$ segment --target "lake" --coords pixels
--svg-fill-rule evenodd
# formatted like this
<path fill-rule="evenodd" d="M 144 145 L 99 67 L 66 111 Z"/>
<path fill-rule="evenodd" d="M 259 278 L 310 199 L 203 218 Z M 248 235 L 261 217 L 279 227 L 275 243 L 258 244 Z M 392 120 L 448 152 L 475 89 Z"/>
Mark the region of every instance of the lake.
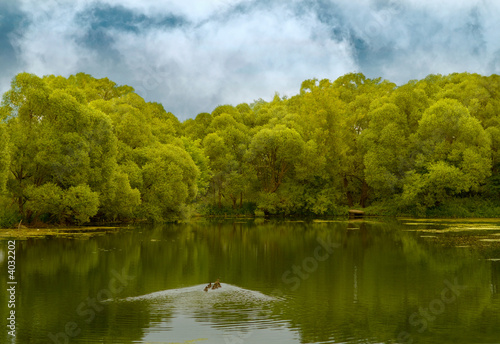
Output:
<path fill-rule="evenodd" d="M 188 224 L 152 226 L 141 225 L 105 231 L 89 230 L 88 235 L 76 235 L 69 230 L 63 235 L 16 240 L 16 337 L 9 336 L 5 326 L 0 338 L 1 343 L 227 343 L 500 343 L 500 220 L 416 220 L 412 219 L 351 221 L 321 220 L 296 221 L 252 219 L 225 219 L 221 220 L 201 220 Z M 9 317 L 8 292 L 7 240 L 0 247 L 1 270 L 0 314 L 3 320 Z M 205 286 L 219 278 L 222 285 L 220 289 L 204 291 Z"/>

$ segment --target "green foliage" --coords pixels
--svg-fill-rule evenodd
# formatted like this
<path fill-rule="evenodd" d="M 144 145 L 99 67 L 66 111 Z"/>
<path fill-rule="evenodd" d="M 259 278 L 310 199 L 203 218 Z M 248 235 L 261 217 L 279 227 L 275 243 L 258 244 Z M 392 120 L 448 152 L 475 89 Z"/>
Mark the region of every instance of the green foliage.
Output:
<path fill-rule="evenodd" d="M 198 176 L 197 180 L 197 184 L 198 194 L 204 195 L 207 192 L 212 175 L 212 171 L 209 164 L 209 159 L 204 150 L 201 146 L 200 140 L 191 140 L 186 137 L 182 137 L 182 141 L 185 149 L 189 154 L 200 172 L 199 178 Z"/>
<path fill-rule="evenodd" d="M 9 146 L 8 148 L 9 141 L 9 137 L 7 131 L 6 125 L 0 121 L 0 196 L 5 190 L 7 180 L 9 173 L 10 159 Z"/>
<path fill-rule="evenodd" d="M 482 205 L 476 209 L 471 204 L 486 202 L 495 210 L 500 189 L 500 77 L 469 74 L 434 75 L 399 86 L 380 78 L 370 79 L 359 73 L 348 74 L 333 81 L 312 79 L 302 82 L 300 93 L 290 98 L 275 95 L 272 101 L 257 100 L 251 104 L 223 105 L 181 123 L 160 104 L 146 102 L 128 86 L 119 86 L 108 79 L 97 79 L 82 73 L 66 78 L 58 76 L 39 77 L 22 72 L 13 79 L 11 89 L 3 95 L 0 111 L 0 196 L 9 205 L 1 223 L 9 225 L 14 220 L 80 223 L 92 220 L 147 220 L 160 222 L 183 219 L 196 210 L 203 214 L 279 214 L 324 215 L 345 214 L 347 209 L 356 205 L 367 208 L 367 213 L 427 215 L 453 212 L 464 215 L 491 214 Z"/>
<path fill-rule="evenodd" d="M 197 186 L 196 181 L 199 175 L 199 170 L 188 153 L 182 148 L 172 145 L 157 145 L 159 146 L 145 148 L 137 152 L 137 160 L 140 161 L 143 183 L 142 187 L 140 188 L 142 200 L 140 214 L 148 219 L 157 222 L 181 218 L 186 209 L 186 205 L 190 203 L 196 197 L 197 191 Z"/>
<path fill-rule="evenodd" d="M 235 208 L 231 206 L 226 206 L 220 207 L 216 204 L 211 204 L 209 203 L 200 205 L 197 210 L 199 214 L 211 216 L 253 216 L 256 210 L 256 204 L 252 202 L 244 202 L 241 207 Z"/>
<path fill-rule="evenodd" d="M 361 141 L 364 151 L 364 164 L 365 168 L 364 173 L 367 183 L 374 191 L 378 197 L 390 197 L 401 189 L 402 185 L 402 177 L 407 167 L 407 159 L 406 161 L 409 139 L 408 141 L 409 130 L 406 116 L 400 112 L 399 108 L 394 103 L 386 103 L 376 108 L 369 113 L 370 121 L 370 127 L 365 130 L 361 137 Z"/>
<path fill-rule="evenodd" d="M 170 212 L 177 214 L 195 197 L 197 188 L 198 170 L 181 142 L 176 136 L 180 131 L 180 122 L 171 114 L 166 112 L 160 104 L 147 103 L 127 86 L 118 86 L 107 79 L 95 79 L 88 75 L 80 74 L 68 78 L 49 76 L 42 78 L 23 72 L 14 78 L 11 89 L 3 97 L 0 127 L 0 190 L 6 186 L 6 195 L 16 203 L 20 215 L 26 222 L 44 220 L 65 223 L 84 223 L 94 217 L 109 220 L 143 218 L 153 218 L 157 220 L 168 220 L 166 214 Z M 170 199 L 162 199 L 166 194 L 162 183 L 166 183 L 170 189 Z M 199 161 L 203 161 L 202 154 L 192 148 Z M 152 216 L 155 211 L 144 211 L 147 207 L 160 209 Z M 171 153 L 161 153 L 166 150 Z"/>
<path fill-rule="evenodd" d="M 99 198 L 98 193 L 92 191 L 88 185 L 79 185 L 77 186 L 73 186 L 64 192 L 62 199 L 62 203 L 63 209 L 62 213 L 65 218 L 69 218 L 81 224 L 89 221 L 89 218 L 97 214 L 99 205 Z"/>
<path fill-rule="evenodd" d="M 456 198 L 450 199 L 436 207 L 430 208 L 426 210 L 425 216 L 430 217 L 461 218 L 471 217 L 484 218 L 496 218 L 500 217 L 500 204 L 492 199 L 489 199 L 481 197 L 471 197 L 469 198 Z"/>
<path fill-rule="evenodd" d="M 89 218 L 97 214 L 99 205 L 99 198 L 97 193 L 92 191 L 88 185 L 83 185 L 73 186 L 65 190 L 52 183 L 48 183 L 38 187 L 32 186 L 28 187 L 26 191 L 27 197 L 26 209 L 29 211 L 37 218 L 42 215 L 48 215 L 51 219 L 62 223 L 71 222 L 75 222 L 81 224 L 89 221 Z"/>
<path fill-rule="evenodd" d="M 53 183 L 47 183 L 37 187 L 33 185 L 28 186 L 26 192 L 27 201 L 26 204 L 26 209 L 32 213 L 35 218 L 37 218 L 44 214 L 51 216 L 53 220 L 58 220 L 62 217 L 63 209 L 63 191 L 60 187 Z"/>
<path fill-rule="evenodd" d="M 0 228 L 4 228 L 11 227 L 18 224 L 22 218 L 20 215 L 18 210 L 9 198 L 0 195 Z"/>
<path fill-rule="evenodd" d="M 408 172 L 406 176 L 402 200 L 405 205 L 414 204 L 418 206 L 431 207 L 444 201 L 451 196 L 470 191 L 476 192 L 491 174 L 492 161 L 491 156 L 490 139 L 478 120 L 470 116 L 467 109 L 456 100 L 445 99 L 437 102 L 425 111 L 419 123 L 414 150 L 416 157 L 413 169 Z"/>
<path fill-rule="evenodd" d="M 306 144 L 296 130 L 288 128 L 283 125 L 278 125 L 272 128 L 265 128 L 259 131 L 253 138 L 247 154 L 247 159 L 251 162 L 255 169 L 259 180 L 262 184 L 262 187 L 265 192 L 270 194 L 275 193 L 287 176 L 295 171 L 293 170 L 302 166 L 305 162 L 305 155 Z"/>
<path fill-rule="evenodd" d="M 128 174 L 117 170 L 113 174 L 109 181 L 103 188 L 99 198 L 101 206 L 100 210 L 107 219 L 118 220 L 133 219 L 136 215 L 136 211 L 141 203 L 141 194 L 139 190 L 131 187 Z"/>

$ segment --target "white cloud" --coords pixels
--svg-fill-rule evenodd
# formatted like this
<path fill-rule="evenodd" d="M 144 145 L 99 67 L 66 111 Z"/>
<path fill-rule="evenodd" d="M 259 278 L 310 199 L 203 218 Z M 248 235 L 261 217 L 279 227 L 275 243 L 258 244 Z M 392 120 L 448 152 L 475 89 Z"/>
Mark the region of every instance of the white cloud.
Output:
<path fill-rule="evenodd" d="M 51 73 L 64 74 L 72 73 L 77 70 L 83 59 L 92 59 L 91 53 L 76 43 L 73 38 L 78 33 L 85 29 L 74 22 L 74 15 L 82 6 L 77 3 L 73 6 L 68 1 L 60 0 L 45 1 L 39 2 L 32 0 L 26 0 L 21 3 L 21 9 L 28 14 L 28 18 L 30 25 L 23 31 L 21 36 L 13 41 L 13 44 L 20 53 L 19 57 L 25 67 L 26 71 L 42 75 Z"/>
<path fill-rule="evenodd" d="M 382 77 L 400 83 L 432 73 L 445 73 L 466 71 L 486 74 L 500 71 L 500 44 L 498 40 L 500 3 L 491 1 L 444 1 L 418 0 L 376 2 L 372 0 L 319 2 L 310 7 L 300 0 L 289 1 L 259 2 L 248 0 L 183 1 L 177 0 L 103 0 L 98 3 L 118 6 L 154 18 L 177 15 L 187 19 L 187 24 L 174 28 L 143 24 L 139 31 L 126 31 L 118 26 L 103 27 L 98 33 L 107 35 L 110 46 L 94 47 L 83 42 L 92 23 L 74 19 L 77 13 L 97 5 L 98 1 L 43 0 L 23 0 L 20 5 L 30 21 L 29 25 L 13 39 L 23 70 L 41 75 L 86 72 L 98 77 L 108 77 L 118 83 L 131 85 L 148 100 L 158 101 L 179 117 L 194 116 L 199 112 L 210 111 L 219 104 L 249 102 L 259 98 L 271 99 L 275 91 L 289 95 L 297 93 L 302 81 L 313 77 L 334 79 L 348 72 L 360 71 L 372 77 Z M 14 75 L 0 75 L 0 86 L 5 90 L 7 82 Z M 240 11 L 231 11 L 236 3 L 244 5 Z M 316 8 L 328 4 L 331 8 Z"/>
<path fill-rule="evenodd" d="M 195 115 L 199 112 L 212 110 L 214 106 L 224 103 L 250 102 L 258 98 L 270 98 L 276 90 L 284 94 L 292 94 L 297 92 L 302 80 L 313 77 L 328 77 L 339 75 L 355 68 L 346 42 L 334 42 L 328 39 L 328 30 L 312 18 L 298 18 L 291 15 L 284 8 L 273 12 L 256 11 L 243 19 L 239 16 L 227 19 L 224 23 L 209 21 L 195 29 L 186 31 L 179 29 L 171 31 L 154 30 L 140 34 L 121 32 L 114 32 L 115 47 L 125 58 L 129 66 L 133 78 L 140 81 L 137 87 L 139 93 L 162 97 L 167 109 L 173 108 L 180 111 L 179 115 Z M 310 39 L 313 32 L 318 36 L 315 41 Z M 186 104 L 180 106 L 175 103 Z"/>

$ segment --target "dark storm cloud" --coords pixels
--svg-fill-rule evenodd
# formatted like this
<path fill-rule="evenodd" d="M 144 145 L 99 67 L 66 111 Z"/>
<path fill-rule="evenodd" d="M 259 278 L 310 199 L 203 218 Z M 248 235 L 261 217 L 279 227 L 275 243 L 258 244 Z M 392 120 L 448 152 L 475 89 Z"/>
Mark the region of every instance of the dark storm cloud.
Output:
<path fill-rule="evenodd" d="M 100 77 L 107 77 L 121 84 L 129 84 L 148 100 L 162 102 L 168 110 L 183 118 L 205 111 L 210 111 L 219 104 L 249 102 L 259 98 L 270 99 L 275 91 L 290 95 L 297 92 L 302 81 L 313 77 L 334 79 L 346 73 L 356 71 L 371 77 L 383 77 L 399 84 L 434 73 L 444 74 L 464 71 L 488 74 L 500 72 L 500 43 L 498 39 L 500 4 L 494 1 L 371 0 L 288 0 L 265 1 L 261 0 L 162 0 L 110 0 L 90 1 L 48 0 L 44 1 L 22 0 L 18 6 L 1 6 L 0 39 L 2 70 L 0 74 L 0 86 L 2 93 L 8 86 L 8 81 L 18 72 L 24 70 L 39 74 L 69 74 L 84 72 Z"/>
<path fill-rule="evenodd" d="M 154 30 L 167 30 L 183 26 L 188 24 L 187 20 L 183 17 L 172 14 L 149 16 L 126 8 L 120 5 L 113 6 L 108 4 L 97 4 L 93 7 L 87 8 L 83 11 L 76 13 L 75 18 L 75 22 L 81 27 L 86 27 L 87 29 L 85 33 L 78 32 L 74 40 L 79 44 L 96 52 L 102 59 L 111 60 L 115 62 L 120 62 L 120 52 L 115 45 L 114 33 L 118 31 L 139 34 L 142 32 Z"/>
<path fill-rule="evenodd" d="M 114 6 L 107 4 L 98 4 L 93 7 L 88 8 L 81 12 L 75 14 L 75 21 L 83 26 L 88 25 L 90 31 L 97 31 L 116 30 L 133 32 L 138 33 L 143 30 L 160 29 L 167 29 L 182 26 L 188 24 L 186 18 L 172 14 L 151 16 L 146 15 L 141 13 L 137 13 L 120 5 Z"/>
<path fill-rule="evenodd" d="M 0 1 L 0 69 L 1 67 L 0 76 L 0 85 L 8 83 L 11 77 L 19 67 L 16 50 L 12 43 L 12 41 L 25 24 L 25 19 L 21 11 L 16 7 L 16 2 L 4 1 Z"/>

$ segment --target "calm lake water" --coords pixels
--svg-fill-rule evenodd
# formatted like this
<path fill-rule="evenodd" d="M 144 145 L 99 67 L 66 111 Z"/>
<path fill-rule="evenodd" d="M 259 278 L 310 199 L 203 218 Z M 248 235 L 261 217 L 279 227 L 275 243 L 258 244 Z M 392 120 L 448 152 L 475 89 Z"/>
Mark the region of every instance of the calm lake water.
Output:
<path fill-rule="evenodd" d="M 359 221 L 268 221 L 239 220 L 202 221 L 187 225 L 144 226 L 84 236 L 45 237 L 16 241 L 16 338 L 7 335 L 7 241 L 1 242 L 0 315 L 4 323 L 0 343 L 193 343 L 209 344 L 268 343 L 500 343 L 500 220 L 452 221 L 425 220 Z M 218 279 L 223 288 L 203 292 L 205 285 Z"/>

